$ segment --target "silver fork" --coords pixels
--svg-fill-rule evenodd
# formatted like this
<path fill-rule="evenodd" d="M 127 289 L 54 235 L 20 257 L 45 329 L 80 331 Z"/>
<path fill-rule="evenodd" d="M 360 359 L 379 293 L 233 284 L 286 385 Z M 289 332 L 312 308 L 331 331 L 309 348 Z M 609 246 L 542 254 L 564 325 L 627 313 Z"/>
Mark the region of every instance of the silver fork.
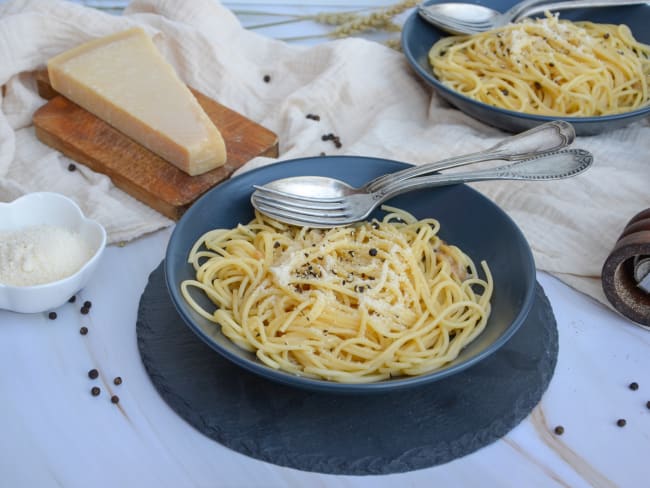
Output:
<path fill-rule="evenodd" d="M 377 206 L 389 199 L 403 193 L 420 189 L 462 183 L 495 180 L 527 180 L 538 181 L 560 179 L 575 176 L 590 167 L 593 161 L 593 154 L 581 149 L 566 149 L 545 154 L 529 159 L 488 169 L 448 174 L 438 174 L 395 181 L 388 181 L 376 191 L 369 191 L 349 187 L 349 191 L 339 197 L 316 198 L 280 192 L 257 186 L 251 197 L 251 202 L 256 209 L 270 217 L 289 224 L 322 228 L 342 226 L 366 219 Z"/>

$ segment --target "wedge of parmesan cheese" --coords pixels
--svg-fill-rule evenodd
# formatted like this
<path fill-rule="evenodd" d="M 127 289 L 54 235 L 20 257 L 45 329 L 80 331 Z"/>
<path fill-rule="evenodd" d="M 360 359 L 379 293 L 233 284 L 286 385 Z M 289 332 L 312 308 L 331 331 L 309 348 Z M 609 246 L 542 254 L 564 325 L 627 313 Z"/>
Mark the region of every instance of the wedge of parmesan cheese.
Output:
<path fill-rule="evenodd" d="M 226 147 L 220 132 L 205 113 L 191 92 L 181 80 L 173 68 L 163 57 L 147 34 L 141 28 L 135 28 L 106 37 L 93 40 L 55 57 L 48 62 L 48 73 L 53 89 L 190 175 L 199 175 L 222 165 L 226 162 Z"/>

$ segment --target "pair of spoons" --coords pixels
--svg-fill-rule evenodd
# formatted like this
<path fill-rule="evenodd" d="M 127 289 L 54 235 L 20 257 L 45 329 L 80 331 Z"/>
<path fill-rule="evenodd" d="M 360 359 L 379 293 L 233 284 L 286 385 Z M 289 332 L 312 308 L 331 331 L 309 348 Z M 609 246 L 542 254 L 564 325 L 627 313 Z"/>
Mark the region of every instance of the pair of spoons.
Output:
<path fill-rule="evenodd" d="M 572 125 L 564 121 L 552 121 L 506 139 L 486 150 L 445 160 L 413 167 L 376 178 L 359 188 L 355 188 L 340 180 L 328 177 L 314 176 L 297 176 L 275 180 L 256 187 L 251 196 L 251 203 L 259 211 L 277 220 L 290 224 L 323 228 L 345 225 L 365 219 L 381 203 L 399 194 L 419 189 L 476 181 L 497 180 L 526 180 L 541 181 L 571 177 L 583 172 L 592 164 L 593 158 L 589 152 L 579 149 L 561 150 L 573 142 L 575 135 Z M 506 161 L 510 164 L 485 169 L 447 174 L 435 174 L 440 170 L 486 161 Z"/>
<path fill-rule="evenodd" d="M 501 12 L 485 6 L 474 3 L 454 2 L 433 3 L 429 4 L 423 3 L 418 6 L 418 13 L 423 19 L 444 31 L 453 34 L 474 34 L 501 27 L 524 18 L 541 14 L 547 11 L 553 12 L 581 8 L 610 7 L 619 7 L 629 5 L 640 5 L 648 2 L 636 0 L 572 0 L 556 2 L 549 0 L 526 0 L 516 4 L 505 12 Z"/>

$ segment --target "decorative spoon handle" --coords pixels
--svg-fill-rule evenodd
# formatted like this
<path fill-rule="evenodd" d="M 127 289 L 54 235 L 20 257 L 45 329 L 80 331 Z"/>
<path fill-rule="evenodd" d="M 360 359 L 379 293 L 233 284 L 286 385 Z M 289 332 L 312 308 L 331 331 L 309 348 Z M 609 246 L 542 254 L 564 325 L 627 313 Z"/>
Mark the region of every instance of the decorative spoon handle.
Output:
<path fill-rule="evenodd" d="M 563 121 L 552 121 L 538 126 L 526 131 L 508 138 L 486 150 L 451 158 L 436 162 L 416 166 L 391 174 L 378 177 L 363 186 L 366 191 L 377 191 L 387 185 L 391 185 L 399 181 L 421 176 L 437 171 L 490 160 L 520 161 L 561 149 L 571 144 L 575 138 L 575 132 L 573 127 L 570 123 Z"/>
<path fill-rule="evenodd" d="M 492 180 L 549 180 L 566 178 L 574 176 L 588 169 L 593 162 L 593 157 L 590 152 L 580 149 L 568 149 L 554 152 L 494 168 L 459 173 L 425 176 L 395 182 L 382 187 L 379 191 L 373 192 L 372 197 L 375 202 L 379 203 L 399 194 L 419 189 L 462 183 Z"/>

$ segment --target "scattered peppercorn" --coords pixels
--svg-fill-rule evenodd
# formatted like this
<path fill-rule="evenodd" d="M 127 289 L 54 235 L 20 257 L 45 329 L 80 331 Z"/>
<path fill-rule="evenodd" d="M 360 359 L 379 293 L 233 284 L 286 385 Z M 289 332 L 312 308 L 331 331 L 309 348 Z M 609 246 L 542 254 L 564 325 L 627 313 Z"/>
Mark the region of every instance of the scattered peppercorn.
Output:
<path fill-rule="evenodd" d="M 378 252 L 377 249 L 373 248 L 372 247 L 369 251 L 370 256 L 376 256 Z"/>
<path fill-rule="evenodd" d="M 92 302 L 88 301 L 85 301 L 83 305 L 85 307 L 89 309 L 92 307 Z"/>
<path fill-rule="evenodd" d="M 97 378 L 99 374 L 97 369 L 92 369 L 88 371 L 88 377 L 91 379 L 95 379 Z"/>
<path fill-rule="evenodd" d="M 279 241 L 275 241 L 273 245 L 274 248 L 277 248 L 281 246 L 280 242 Z"/>
<path fill-rule="evenodd" d="M 70 303 L 74 303 L 76 300 L 76 296 L 73 296 L 69 298 L 68 302 Z"/>
<path fill-rule="evenodd" d="M 114 378 L 113 382 L 115 385 L 119 385 L 122 384 L 122 378 L 118 376 Z"/>
<path fill-rule="evenodd" d="M 331 140 L 337 148 L 343 147 L 342 146 L 342 142 L 341 144 L 340 138 L 332 133 L 327 133 L 329 134 L 324 134 L 321 136 L 321 140 L 326 141 Z"/>
<path fill-rule="evenodd" d="M 626 424 L 626 420 L 624 419 L 618 419 L 616 423 L 616 425 L 620 427 L 624 427 Z"/>
<path fill-rule="evenodd" d="M 647 401 L 646 406 L 649 410 L 650 408 L 650 401 Z"/>
<path fill-rule="evenodd" d="M 96 386 L 91 388 L 91 393 L 93 396 L 97 396 L 99 395 L 101 391 L 99 387 Z"/>
<path fill-rule="evenodd" d="M 116 395 L 112 395 L 111 397 L 111 401 L 113 404 L 117 404 L 119 401 L 119 397 Z"/>
<path fill-rule="evenodd" d="M 68 166 L 68 171 L 72 172 L 76 170 L 76 165 L 72 163 L 71 162 Z"/>
<path fill-rule="evenodd" d="M 316 121 L 318 121 L 320 120 L 320 116 L 315 114 L 311 114 L 311 113 L 306 115 L 306 118 L 309 119 Z"/>
<path fill-rule="evenodd" d="M 80 334 L 82 335 L 86 335 L 88 332 L 88 328 L 84 326 L 80 328 Z"/>
<path fill-rule="evenodd" d="M 55 312 L 49 312 L 48 317 L 51 320 L 55 320 L 57 317 L 57 313 Z"/>
<path fill-rule="evenodd" d="M 89 313 L 89 308 L 84 306 L 82 308 L 81 306 L 80 313 L 85 315 Z"/>
<path fill-rule="evenodd" d="M 556 426 L 554 430 L 555 434 L 560 435 L 562 435 L 564 432 L 564 427 L 560 425 L 558 426 Z"/>
<path fill-rule="evenodd" d="M 639 386 L 637 382 L 633 382 L 629 384 L 629 388 L 634 391 L 638 390 L 639 388 Z"/>
<path fill-rule="evenodd" d="M 265 83 L 269 83 L 271 80 L 271 79 L 270 75 L 266 74 L 268 75 L 264 75 L 263 80 Z"/>

